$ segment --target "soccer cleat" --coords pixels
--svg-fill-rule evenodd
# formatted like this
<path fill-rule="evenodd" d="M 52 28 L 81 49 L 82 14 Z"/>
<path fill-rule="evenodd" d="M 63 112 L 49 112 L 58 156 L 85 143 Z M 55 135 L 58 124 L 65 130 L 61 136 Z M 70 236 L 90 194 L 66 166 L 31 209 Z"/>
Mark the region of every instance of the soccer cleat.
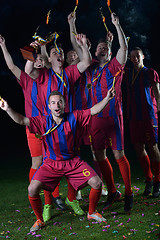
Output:
<path fill-rule="evenodd" d="M 83 210 L 81 208 L 79 204 L 79 201 L 77 200 L 73 200 L 73 202 L 69 201 L 68 196 L 65 201 L 65 202 L 68 206 L 72 207 L 73 211 L 74 209 L 75 214 L 80 215 L 84 215 L 85 214 Z"/>
<path fill-rule="evenodd" d="M 106 220 L 103 216 L 102 218 L 102 215 L 97 212 L 94 212 L 94 213 L 90 215 L 89 212 L 87 216 L 88 220 L 96 220 L 98 222 L 106 222 Z"/>
<path fill-rule="evenodd" d="M 38 219 L 30 229 L 30 232 L 34 232 L 39 230 L 46 225 L 45 224 L 45 223 L 39 219 Z"/>
<path fill-rule="evenodd" d="M 129 211 L 133 208 L 133 195 L 134 197 L 133 192 L 131 196 L 125 194 L 125 200 L 124 211 L 128 212 Z"/>
<path fill-rule="evenodd" d="M 77 193 L 76 199 L 79 200 L 83 199 L 82 198 L 82 195 L 80 189 Z"/>
<path fill-rule="evenodd" d="M 55 198 L 52 196 L 53 203 L 54 202 L 57 206 L 57 207 L 63 211 L 66 209 L 64 205 L 60 196 Z"/>
<path fill-rule="evenodd" d="M 111 207 L 114 202 L 118 200 L 121 196 L 122 194 L 118 191 L 116 191 L 116 192 L 110 195 L 109 194 L 106 202 L 104 205 L 103 210 L 105 210 Z"/>
<path fill-rule="evenodd" d="M 46 222 L 50 220 L 51 218 L 51 211 L 52 205 L 46 204 L 45 206 L 44 204 L 43 214 L 43 218 L 44 222 Z"/>
<path fill-rule="evenodd" d="M 149 196 L 150 192 L 151 194 L 153 184 L 153 180 L 149 181 L 145 181 L 146 185 L 145 186 L 144 194 L 145 196 Z"/>
<path fill-rule="evenodd" d="M 158 182 L 154 182 L 153 185 L 153 190 L 152 195 L 155 199 L 156 198 L 160 196 L 160 181 L 156 181 Z"/>

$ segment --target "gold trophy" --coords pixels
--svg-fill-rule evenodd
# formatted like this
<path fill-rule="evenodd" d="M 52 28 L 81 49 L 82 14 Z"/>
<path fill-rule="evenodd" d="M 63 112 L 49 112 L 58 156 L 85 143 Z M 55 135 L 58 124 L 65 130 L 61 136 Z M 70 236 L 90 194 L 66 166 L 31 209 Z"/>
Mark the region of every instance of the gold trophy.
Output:
<path fill-rule="evenodd" d="M 48 24 L 49 20 L 50 10 L 47 15 L 47 18 L 46 23 L 43 24 L 37 27 L 36 31 L 32 37 L 33 38 L 41 44 L 39 45 L 43 45 L 46 44 L 50 42 L 54 39 L 55 39 L 55 43 L 56 45 L 56 40 L 59 36 L 55 31 L 53 34 L 51 27 L 52 26 Z M 20 49 L 24 59 L 29 60 L 34 62 L 37 56 L 37 51 L 39 50 L 35 47 L 30 46 L 26 46 L 22 48 L 20 48 Z"/>

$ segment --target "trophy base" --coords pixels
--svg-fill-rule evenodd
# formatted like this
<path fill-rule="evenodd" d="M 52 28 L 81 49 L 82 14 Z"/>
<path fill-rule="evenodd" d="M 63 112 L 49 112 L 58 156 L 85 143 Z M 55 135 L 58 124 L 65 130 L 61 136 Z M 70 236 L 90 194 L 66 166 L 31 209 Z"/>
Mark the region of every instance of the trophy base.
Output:
<path fill-rule="evenodd" d="M 30 46 L 25 46 L 24 48 L 20 48 L 22 54 L 24 59 L 29 60 L 34 62 L 36 60 L 37 56 L 37 54 L 34 48 Z"/>

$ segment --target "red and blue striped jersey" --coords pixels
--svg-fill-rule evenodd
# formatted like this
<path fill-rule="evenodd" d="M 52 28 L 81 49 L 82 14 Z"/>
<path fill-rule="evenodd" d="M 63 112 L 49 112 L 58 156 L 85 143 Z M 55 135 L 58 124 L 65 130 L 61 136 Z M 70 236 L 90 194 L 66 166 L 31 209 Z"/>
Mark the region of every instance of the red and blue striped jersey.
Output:
<path fill-rule="evenodd" d="M 92 102 L 92 106 L 99 102 L 105 97 L 106 97 L 108 90 L 112 87 L 113 83 L 114 76 L 117 75 L 116 77 L 115 86 L 116 94 L 115 96 L 101 113 L 98 114 L 99 117 L 105 117 L 109 116 L 122 115 L 122 98 L 121 85 L 123 73 L 123 70 L 124 66 L 123 66 L 118 62 L 116 58 L 114 58 L 106 64 L 104 68 L 98 67 L 100 66 L 96 64 L 98 63 L 92 64 L 92 66 L 88 68 L 87 73 L 88 78 L 87 80 L 88 84 L 92 84 L 91 92 Z M 96 79 L 95 81 L 93 80 Z"/>
<path fill-rule="evenodd" d="M 152 84 L 154 83 L 152 82 L 158 83 L 160 82 L 158 74 L 156 71 L 150 68 L 147 68 L 144 66 L 139 73 L 136 78 L 133 84 L 132 83 L 132 78 L 133 68 L 129 69 L 127 68 L 125 69 L 124 80 L 126 84 L 127 88 L 127 118 L 131 120 L 142 120 L 153 119 L 157 118 L 156 114 L 157 110 L 157 105 L 154 93 Z"/>
<path fill-rule="evenodd" d="M 60 125 L 53 131 L 47 135 L 43 136 L 43 151 L 44 161 L 48 159 L 57 160 L 55 161 L 61 160 L 61 161 L 70 159 L 74 158 L 77 154 L 76 155 L 77 144 L 79 144 L 79 140 L 81 136 L 80 132 L 81 132 L 80 128 L 84 128 L 88 125 L 91 118 L 90 109 L 79 111 L 77 110 L 70 113 L 65 113 L 62 121 Z M 51 114 L 49 114 L 49 115 L 30 118 L 30 125 L 29 129 L 31 133 L 33 133 L 44 134 L 47 130 L 56 125 Z"/>
<path fill-rule="evenodd" d="M 29 75 L 22 71 L 21 72 L 20 81 L 17 80 L 20 85 L 22 88 L 24 94 L 25 104 L 25 113 L 27 117 L 34 117 L 40 115 L 38 114 L 42 114 L 42 107 L 41 102 L 38 96 L 38 91 L 37 82 L 33 80 L 33 79 L 29 77 Z"/>
<path fill-rule="evenodd" d="M 79 110 L 84 110 L 92 107 L 91 91 L 92 90 L 87 88 L 87 72 L 84 72 L 81 76 L 79 80 L 74 84 L 74 90 L 73 99 L 74 105 L 74 109 Z"/>
<path fill-rule="evenodd" d="M 45 69 L 40 69 L 40 73 L 38 78 L 35 80 L 37 80 L 38 90 L 38 94 L 42 104 L 43 108 L 43 115 L 46 115 L 50 113 L 50 111 L 48 107 L 48 98 L 51 92 L 55 90 L 59 91 L 64 96 L 65 102 L 65 111 L 68 112 L 72 112 L 73 110 L 73 96 L 72 98 L 74 87 L 74 83 L 79 79 L 81 75 L 78 70 L 77 65 L 72 65 L 74 66 L 69 66 L 63 69 L 63 77 L 62 81 L 61 78 L 51 69 L 53 68 L 49 69 L 43 68 Z"/>

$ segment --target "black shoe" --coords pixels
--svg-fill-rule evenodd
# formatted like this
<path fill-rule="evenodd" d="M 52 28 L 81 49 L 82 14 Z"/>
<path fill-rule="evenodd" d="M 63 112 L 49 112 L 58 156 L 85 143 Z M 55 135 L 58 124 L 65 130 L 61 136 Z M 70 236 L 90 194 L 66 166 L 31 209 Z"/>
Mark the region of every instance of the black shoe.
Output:
<path fill-rule="evenodd" d="M 156 181 L 158 182 L 154 182 L 153 185 L 153 191 L 152 195 L 155 199 L 156 198 L 160 196 L 160 181 Z"/>
<path fill-rule="evenodd" d="M 114 202 L 120 198 L 122 194 L 118 191 L 116 191 L 116 192 L 110 195 L 109 194 L 106 202 L 104 205 L 103 210 L 105 210 L 111 207 Z"/>
<path fill-rule="evenodd" d="M 125 200 L 124 211 L 128 212 L 129 211 L 133 208 L 133 195 L 134 197 L 133 192 L 131 196 L 125 194 Z"/>
<path fill-rule="evenodd" d="M 64 211 L 66 209 L 64 204 L 63 204 L 62 200 L 60 196 L 55 198 L 52 196 L 53 203 L 54 202 L 57 206 L 58 208 Z"/>
<path fill-rule="evenodd" d="M 149 181 L 145 181 L 146 185 L 145 186 L 144 195 L 147 196 L 151 193 L 153 185 L 153 180 Z"/>

